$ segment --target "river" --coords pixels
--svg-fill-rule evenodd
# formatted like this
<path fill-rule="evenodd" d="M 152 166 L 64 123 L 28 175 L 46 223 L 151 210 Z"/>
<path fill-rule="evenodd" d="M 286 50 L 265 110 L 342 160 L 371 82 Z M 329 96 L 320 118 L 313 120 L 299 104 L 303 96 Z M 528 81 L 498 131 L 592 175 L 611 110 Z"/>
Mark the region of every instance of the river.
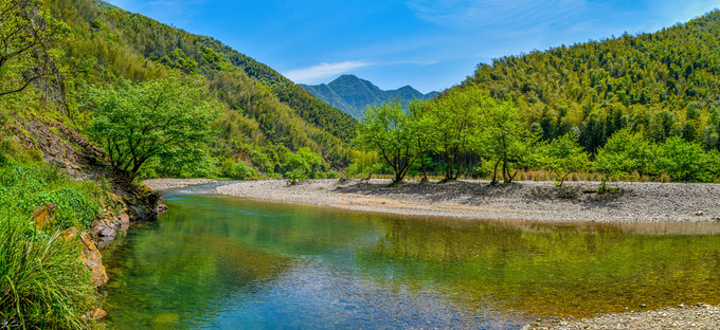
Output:
<path fill-rule="evenodd" d="M 158 221 L 132 228 L 119 247 L 104 257 L 111 280 L 105 287 L 107 295 L 104 305 L 114 326 L 120 329 L 272 328 L 277 329 L 398 328 L 465 328 L 514 329 L 542 317 L 586 317 L 602 313 L 649 309 L 700 302 L 720 304 L 720 224 L 629 225 L 593 224 L 553 224 L 515 221 L 471 221 L 382 215 L 295 204 L 275 203 L 211 195 L 213 184 L 174 191 L 165 195 L 169 209 Z"/>

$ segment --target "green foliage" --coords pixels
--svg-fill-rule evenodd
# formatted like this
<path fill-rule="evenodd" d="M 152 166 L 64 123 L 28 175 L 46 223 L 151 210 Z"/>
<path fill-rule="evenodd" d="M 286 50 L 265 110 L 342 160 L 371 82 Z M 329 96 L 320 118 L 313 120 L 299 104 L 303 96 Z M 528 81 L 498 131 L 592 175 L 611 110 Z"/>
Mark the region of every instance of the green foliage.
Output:
<path fill-rule="evenodd" d="M 603 187 L 612 175 L 625 175 L 637 171 L 645 174 L 648 170 L 648 164 L 653 161 L 652 156 L 654 147 L 651 143 L 644 139 L 640 133 L 632 133 L 628 127 L 614 133 L 607 142 L 605 146 L 599 149 L 593 164 L 594 169 L 604 173 Z"/>
<path fill-rule="evenodd" d="M 384 165 L 377 151 L 373 150 L 368 151 L 362 150 L 353 150 L 351 153 L 351 163 L 346 170 L 349 177 L 360 176 L 368 177 L 374 174 L 384 173 L 383 172 Z"/>
<path fill-rule="evenodd" d="M 345 144 L 354 135 L 356 122 L 350 117 L 318 100 L 273 70 L 233 50 L 212 38 L 190 34 L 163 24 L 138 14 L 133 14 L 113 6 L 90 0 L 49 0 L 48 4 L 54 16 L 67 22 L 71 38 L 60 45 L 66 54 L 62 59 L 63 64 L 73 68 L 74 76 L 63 77 L 69 91 L 74 91 L 88 85 L 118 85 L 122 78 L 138 83 L 182 73 L 185 81 L 188 73 L 197 73 L 206 85 L 208 101 L 216 101 L 221 120 L 215 126 L 216 131 L 207 152 L 216 159 L 251 159 L 253 168 L 271 174 L 275 172 L 285 159 L 278 160 L 277 149 L 296 150 L 307 146 L 335 166 L 347 165 L 349 150 Z M 163 162 L 148 160 L 154 167 L 142 169 L 138 175 L 145 176 L 167 175 L 176 176 L 197 175 L 212 166 L 189 166 L 185 169 L 163 166 Z M 68 103 L 73 111 L 85 102 L 85 95 L 77 93 Z M 83 125 L 86 119 L 83 113 L 79 113 L 77 123 Z"/>
<path fill-rule="evenodd" d="M 410 123 L 411 129 L 414 133 L 412 138 L 415 149 L 418 155 L 419 166 L 422 173 L 422 177 L 421 182 L 428 182 L 427 176 L 430 165 L 426 156 L 433 150 L 434 146 L 433 134 L 434 130 L 434 122 L 433 117 L 429 114 L 432 104 L 427 101 L 414 100 L 408 104 L 408 109 L 410 116 Z"/>
<path fill-rule="evenodd" d="M 292 170 L 291 170 L 284 173 L 283 176 L 285 179 L 288 185 L 295 185 L 302 181 L 307 180 L 308 178 L 308 174 L 304 171 L 301 169 L 297 168 Z"/>
<path fill-rule="evenodd" d="M 411 124 L 411 118 L 409 114 L 402 109 L 402 103 L 396 102 L 391 104 L 383 103 L 381 106 L 369 108 L 364 117 L 364 121 L 360 123 L 356 140 L 358 144 L 369 150 L 377 151 L 388 166 L 392 168 L 394 174 L 393 183 L 400 183 L 403 179 L 416 157 L 413 126 Z"/>
<path fill-rule="evenodd" d="M 204 86 L 200 81 L 182 82 L 179 78 L 172 76 L 166 79 L 136 84 L 124 81 L 117 88 L 103 89 L 95 87 L 91 89 L 88 108 L 93 114 L 93 121 L 88 128 L 89 135 L 94 138 L 104 147 L 108 158 L 115 170 L 123 175 L 128 181 L 132 181 L 149 160 L 159 159 L 167 167 L 177 167 L 201 160 L 204 155 L 202 151 L 210 140 L 212 131 L 210 125 L 216 119 L 216 114 L 207 98 Z"/>
<path fill-rule="evenodd" d="M 708 159 L 699 144 L 688 142 L 680 137 L 671 137 L 662 144 L 657 147 L 654 155 L 655 159 L 652 165 L 656 173 L 667 173 L 674 180 L 687 182 L 692 181 L 702 181 L 706 179 L 708 166 L 706 162 Z"/>
<path fill-rule="evenodd" d="M 235 162 L 231 159 L 226 159 L 221 165 L 220 174 L 225 177 L 236 180 L 245 180 L 252 179 L 255 174 L 255 170 L 246 163 L 242 161 Z"/>
<path fill-rule="evenodd" d="M 175 68 L 189 74 L 197 73 L 198 63 L 192 59 L 190 59 L 186 56 L 185 52 L 178 48 L 164 56 L 160 59 L 160 63 L 161 63 L 171 68 Z"/>
<path fill-rule="evenodd" d="M 101 208 L 97 201 L 100 194 L 100 188 L 94 186 L 93 182 L 75 182 L 60 173 L 58 169 L 41 163 L 25 166 L 18 163 L 11 159 L 4 165 L 0 165 L 0 216 L 20 215 L 29 218 L 38 206 L 50 203 L 57 205 L 56 219 L 60 227 L 64 228 L 74 226 L 81 228 L 89 228 L 92 221 L 96 220 Z"/>
<path fill-rule="evenodd" d="M 589 168 L 590 164 L 588 159 L 588 155 L 578 143 L 578 134 L 571 132 L 556 138 L 549 143 L 540 148 L 540 153 L 543 158 L 544 167 L 551 170 L 557 174 L 556 183 L 557 187 L 562 187 L 566 178 L 570 173 L 575 172 L 583 171 Z"/>
<path fill-rule="evenodd" d="M 508 56 L 493 60 L 492 65 L 480 64 L 473 76 L 448 93 L 476 89 L 488 91 L 496 99 L 512 99 L 523 115 L 526 125 L 540 123 L 544 140 L 548 141 L 565 134 L 575 127 L 579 129 L 579 143 L 592 155 L 617 131 L 627 126 L 658 144 L 673 136 L 681 136 L 689 141 L 703 143 L 704 138 L 718 133 L 718 122 L 712 120 L 714 108 L 718 107 L 718 90 L 712 87 L 720 84 L 720 57 L 716 50 L 720 42 L 720 11 L 716 10 L 685 24 L 679 24 L 655 33 L 633 36 L 626 34 L 621 37 L 553 48 L 546 51 L 537 51 L 517 56 Z"/>
<path fill-rule="evenodd" d="M 0 165 L 0 318 L 3 327 L 53 329 L 87 328 L 89 320 L 82 318 L 84 314 L 95 306 L 95 291 L 88 271 L 79 259 L 80 247 L 66 242 L 57 234 L 60 229 L 74 226 L 86 231 L 100 212 L 100 203 L 108 204 L 104 190 L 108 187 L 100 182 L 72 180 L 56 168 L 40 162 L 17 161 L 12 154 L 7 154 L 4 148 L 0 148 L 4 160 Z M 38 232 L 30 220 L 36 208 L 48 203 L 56 204 L 56 223 Z"/>
<path fill-rule="evenodd" d="M 283 175 L 290 185 L 294 185 L 300 181 L 311 179 L 325 178 L 328 166 L 321 157 L 308 148 L 302 148 L 295 153 L 290 153 L 286 156 L 286 160 L 282 166 L 285 170 Z"/>
<path fill-rule="evenodd" d="M 515 167 L 527 165 L 528 159 L 532 153 L 531 149 L 537 142 L 539 134 L 533 135 L 524 125 L 517 107 L 508 101 L 497 101 L 487 95 L 479 95 L 477 98 L 479 102 L 482 124 L 475 128 L 474 143 L 478 151 L 486 157 L 494 161 L 492 183 L 497 183 L 497 165 L 502 164 L 501 172 L 505 184 L 511 183 L 517 171 L 511 174 Z"/>
<path fill-rule="evenodd" d="M 80 316 L 94 307 L 95 297 L 90 274 L 78 257 L 80 249 L 65 242 L 57 232 L 49 236 L 35 231 L 29 222 L 15 218 L 0 218 L 0 292 L 0 318 L 4 327 L 15 328 L 61 329 L 86 328 L 88 320 Z"/>
<path fill-rule="evenodd" d="M 472 130 L 477 127 L 481 112 L 481 104 L 484 99 L 482 91 L 470 91 L 470 93 L 450 92 L 431 106 L 428 110 L 429 121 L 426 125 L 433 128 L 431 131 L 434 151 L 441 155 L 445 163 L 445 180 L 456 180 L 459 173 L 459 157 L 464 153 L 471 151 Z"/>
<path fill-rule="evenodd" d="M 59 39 L 62 29 L 62 24 L 51 17 L 42 5 L 41 1 L 35 0 L 1 0 L 0 5 L 0 96 L 16 93 L 25 90 L 33 81 L 56 74 L 58 70 L 52 60 L 57 54 L 57 50 L 52 48 L 52 44 Z"/>

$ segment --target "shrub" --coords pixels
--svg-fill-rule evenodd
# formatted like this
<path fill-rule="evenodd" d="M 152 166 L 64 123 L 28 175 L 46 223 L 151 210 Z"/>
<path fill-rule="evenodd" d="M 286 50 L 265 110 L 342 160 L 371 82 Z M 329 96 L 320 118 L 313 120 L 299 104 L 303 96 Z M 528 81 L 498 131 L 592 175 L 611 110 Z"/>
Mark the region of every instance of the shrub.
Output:
<path fill-rule="evenodd" d="M 42 329 L 57 328 L 87 328 L 86 321 L 80 316 L 94 307 L 95 296 L 90 274 L 78 258 L 80 253 L 79 249 L 68 244 L 60 237 L 58 232 L 50 236 L 34 231 L 29 222 L 8 218 L 0 220 L 0 295 L 0 318 L 4 323 L 0 327 L 38 328 Z"/>
<path fill-rule="evenodd" d="M 688 142 L 680 137 L 672 137 L 667 140 L 657 148 L 653 165 L 658 173 L 667 173 L 672 180 L 679 181 L 702 181 L 706 179 L 707 171 L 706 156 L 699 144 Z"/>
<path fill-rule="evenodd" d="M 226 159 L 221 165 L 221 174 L 226 177 L 236 180 L 242 180 L 251 179 L 255 172 L 249 165 L 242 161 L 234 162 L 230 159 Z"/>
<path fill-rule="evenodd" d="M 308 179 L 308 177 L 304 170 L 300 169 L 296 169 L 287 172 L 283 175 L 288 185 L 294 185 L 300 182 Z"/>

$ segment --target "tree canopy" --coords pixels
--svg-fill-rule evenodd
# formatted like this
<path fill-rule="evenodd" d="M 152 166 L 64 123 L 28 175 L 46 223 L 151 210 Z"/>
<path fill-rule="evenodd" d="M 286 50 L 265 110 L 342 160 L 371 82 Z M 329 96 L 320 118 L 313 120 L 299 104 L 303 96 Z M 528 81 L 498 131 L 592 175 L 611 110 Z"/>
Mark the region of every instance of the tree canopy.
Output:
<path fill-rule="evenodd" d="M 201 161 L 207 152 L 207 144 L 212 138 L 211 124 L 217 118 L 217 112 L 207 97 L 207 88 L 200 80 L 183 81 L 175 75 L 168 78 L 139 83 L 123 81 L 117 87 L 91 87 L 88 107 L 94 119 L 87 129 L 90 136 L 94 138 L 104 147 L 107 159 L 115 170 L 127 180 L 132 181 L 149 161 L 156 160 L 166 166 L 185 166 L 189 163 Z"/>

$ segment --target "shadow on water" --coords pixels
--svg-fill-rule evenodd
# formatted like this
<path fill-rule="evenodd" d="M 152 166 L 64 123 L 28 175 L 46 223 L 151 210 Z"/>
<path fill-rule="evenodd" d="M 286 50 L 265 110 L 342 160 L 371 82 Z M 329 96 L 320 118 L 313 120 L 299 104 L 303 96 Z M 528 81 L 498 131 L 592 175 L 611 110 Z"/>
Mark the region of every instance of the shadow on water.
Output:
<path fill-rule="evenodd" d="M 720 304 L 720 224 L 547 224 L 515 221 L 493 222 L 389 216 L 299 205 L 264 202 L 199 194 L 212 192 L 208 187 L 175 190 L 166 196 L 170 209 L 157 224 L 129 232 L 126 245 L 107 257 L 111 277 L 106 304 L 114 325 L 121 329 L 132 328 L 424 328 L 470 327 L 475 328 L 519 328 L 530 318 L 560 316 L 583 317 L 647 305 L 648 309 L 699 302 Z"/>

